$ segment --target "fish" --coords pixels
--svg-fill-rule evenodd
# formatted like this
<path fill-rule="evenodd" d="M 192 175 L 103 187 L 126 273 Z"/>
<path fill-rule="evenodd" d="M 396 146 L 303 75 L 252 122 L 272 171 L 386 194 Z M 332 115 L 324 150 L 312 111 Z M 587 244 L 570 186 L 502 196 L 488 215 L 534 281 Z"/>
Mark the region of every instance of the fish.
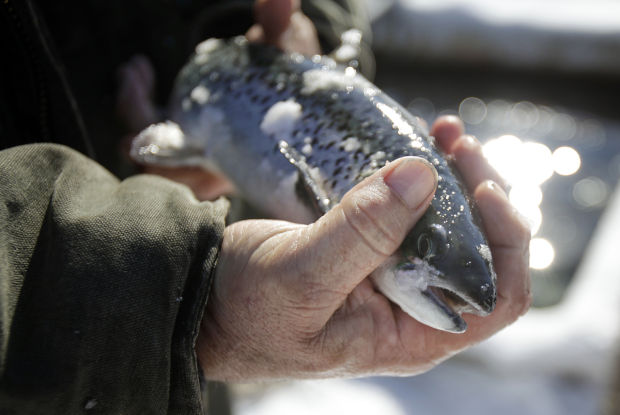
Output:
<path fill-rule="evenodd" d="M 247 201 L 272 217 L 302 223 L 311 223 L 338 203 L 349 189 L 391 161 L 406 156 L 423 157 L 439 172 L 437 189 L 428 209 L 407 236 L 398 250 L 370 275 L 376 288 L 419 322 L 439 330 L 462 334 L 468 328 L 463 313 L 485 316 L 493 311 L 496 301 L 496 278 L 491 253 L 476 207 L 448 157 L 441 151 L 418 119 L 358 72 L 354 66 L 339 64 L 324 54 L 310 57 L 284 52 L 272 46 L 250 43 L 243 36 L 227 39 L 208 39 L 197 45 L 194 55 L 179 73 L 171 96 L 168 121 L 149 126 L 132 141 L 131 157 L 139 163 L 166 166 L 199 166 L 219 172 L 229 178 Z"/>

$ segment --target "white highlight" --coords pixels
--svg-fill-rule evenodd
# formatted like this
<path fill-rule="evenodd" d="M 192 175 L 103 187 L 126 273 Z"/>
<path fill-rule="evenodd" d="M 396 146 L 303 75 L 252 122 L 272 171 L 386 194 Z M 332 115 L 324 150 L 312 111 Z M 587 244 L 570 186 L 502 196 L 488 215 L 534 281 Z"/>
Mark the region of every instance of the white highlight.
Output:
<path fill-rule="evenodd" d="M 210 38 L 198 44 L 195 49 L 196 54 L 200 55 L 204 55 L 209 53 L 216 49 L 221 45 L 222 41 L 219 39 L 214 38 Z"/>
<path fill-rule="evenodd" d="M 361 144 L 358 139 L 357 137 L 348 137 L 348 138 L 341 142 L 340 146 L 346 151 L 348 152 L 352 152 L 356 151 L 361 148 Z"/>
<path fill-rule="evenodd" d="M 210 91 L 203 85 L 198 85 L 191 91 L 190 96 L 192 100 L 198 104 L 202 105 L 206 104 L 210 96 Z"/>
<path fill-rule="evenodd" d="M 397 129 L 399 134 L 404 135 L 409 135 L 413 134 L 413 129 L 412 125 L 405 120 L 399 112 L 387 105 L 382 103 L 378 103 L 377 108 L 382 111 L 385 116 L 391 120 L 395 129 Z"/>
<path fill-rule="evenodd" d="M 587 209 L 603 207 L 608 198 L 609 192 L 608 185 L 601 179 L 595 176 L 590 176 L 578 181 L 573 187 L 573 197 L 578 204 L 583 208 Z"/>
<path fill-rule="evenodd" d="M 492 264 L 493 261 L 491 251 L 488 245 L 479 245 L 477 249 L 482 258 L 489 263 Z"/>
<path fill-rule="evenodd" d="M 266 113 L 260 127 L 261 131 L 267 135 L 272 135 L 278 140 L 287 140 L 290 136 L 294 128 L 295 124 L 301 116 L 302 112 L 302 106 L 293 99 L 286 100 L 275 103 Z"/>
<path fill-rule="evenodd" d="M 509 194 L 509 199 L 511 203 L 528 222 L 532 235 L 535 235 L 538 231 L 542 223 L 542 213 L 539 207 L 543 198 L 543 194 L 541 188 L 535 185 L 517 184 L 511 190 Z"/>
<path fill-rule="evenodd" d="M 376 88 L 371 83 L 361 76 L 354 70 L 345 70 L 345 71 L 322 69 L 310 69 L 303 73 L 303 87 L 300 92 L 305 95 L 310 95 L 318 91 L 331 90 L 351 91 L 355 88 L 363 88 L 366 95 L 373 95 L 377 93 Z"/>
<path fill-rule="evenodd" d="M 133 140 L 131 152 L 132 156 L 156 155 L 162 151 L 175 150 L 181 149 L 185 145 L 184 135 L 178 124 L 171 121 L 151 125 L 144 130 Z"/>
<path fill-rule="evenodd" d="M 555 255 L 555 251 L 552 245 L 548 240 L 541 238 L 533 238 L 530 243 L 530 267 L 536 269 L 544 269 L 549 267 L 553 263 Z"/>
<path fill-rule="evenodd" d="M 556 173 L 565 176 L 571 175 L 576 173 L 580 169 L 581 165 L 581 160 L 579 154 L 576 150 L 571 147 L 564 146 L 556 149 L 553 153 L 552 157 L 553 167 Z"/>
<path fill-rule="evenodd" d="M 508 181 L 513 187 L 509 196 L 512 204 L 525 218 L 530 226 L 533 235 L 537 233 L 543 221 L 542 213 L 539 207 L 542 200 L 542 192 L 539 186 L 549 179 L 554 172 L 552 151 L 545 144 L 534 142 L 524 142 L 514 135 L 505 135 L 489 141 L 483 147 L 483 153 L 490 163 L 504 179 Z M 525 162 L 527 168 L 523 168 Z"/>
<path fill-rule="evenodd" d="M 459 114 L 463 121 L 469 124 L 475 125 L 481 123 L 485 118 L 487 114 L 487 107 L 484 101 L 476 97 L 468 97 L 461 102 L 459 106 Z"/>
<path fill-rule="evenodd" d="M 339 62 L 347 62 L 353 60 L 357 58 L 359 54 L 359 49 L 352 45 L 346 44 L 339 47 L 334 53 L 335 59 Z"/>

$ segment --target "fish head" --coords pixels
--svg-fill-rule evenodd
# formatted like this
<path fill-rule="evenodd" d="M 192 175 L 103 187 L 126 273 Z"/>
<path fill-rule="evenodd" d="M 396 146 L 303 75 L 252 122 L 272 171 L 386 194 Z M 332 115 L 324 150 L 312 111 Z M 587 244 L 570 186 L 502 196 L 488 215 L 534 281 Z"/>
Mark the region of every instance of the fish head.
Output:
<path fill-rule="evenodd" d="M 437 329 L 458 333 L 464 332 L 468 325 L 460 314 L 467 313 L 484 316 L 492 312 L 496 301 L 496 277 L 488 244 L 483 234 L 468 220 L 443 223 L 428 212 L 407 237 L 397 252 L 379 267 L 372 275 L 376 285 L 406 312 L 421 322 Z"/>

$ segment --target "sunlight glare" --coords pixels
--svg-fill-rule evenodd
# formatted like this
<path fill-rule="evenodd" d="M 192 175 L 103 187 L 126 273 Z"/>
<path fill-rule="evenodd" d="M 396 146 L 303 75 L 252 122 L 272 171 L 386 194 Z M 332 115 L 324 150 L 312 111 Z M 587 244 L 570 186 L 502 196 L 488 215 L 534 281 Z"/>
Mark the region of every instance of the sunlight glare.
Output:
<path fill-rule="evenodd" d="M 555 251 L 552 245 L 548 240 L 541 238 L 533 238 L 530 243 L 530 267 L 534 269 L 544 269 L 549 267 L 553 263 L 555 256 Z"/>
<path fill-rule="evenodd" d="M 574 174 L 578 171 L 581 166 L 581 159 L 578 152 L 574 148 L 566 146 L 564 146 L 556 149 L 553 153 L 553 165 L 555 172 L 560 175 L 567 176 Z"/>

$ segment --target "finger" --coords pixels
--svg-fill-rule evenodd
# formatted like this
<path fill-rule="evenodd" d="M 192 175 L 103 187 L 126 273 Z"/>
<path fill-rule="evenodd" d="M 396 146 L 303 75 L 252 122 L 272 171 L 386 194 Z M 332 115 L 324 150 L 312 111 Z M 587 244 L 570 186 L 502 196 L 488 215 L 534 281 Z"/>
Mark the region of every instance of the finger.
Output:
<path fill-rule="evenodd" d="M 291 23 L 291 17 L 295 11 L 298 11 L 300 7 L 298 0 L 257 0 L 254 5 L 255 21 L 262 27 L 264 36 L 264 41 L 268 43 L 277 44 L 281 36 L 288 28 Z"/>
<path fill-rule="evenodd" d="M 453 144 L 458 138 L 464 134 L 464 125 L 460 118 L 456 116 L 451 115 L 447 116 L 441 116 L 434 122 L 429 134 L 435 137 L 437 143 L 442 150 L 449 154 Z"/>
<path fill-rule="evenodd" d="M 134 56 L 131 60 L 131 65 L 134 66 L 140 78 L 141 83 L 147 95 L 151 96 L 154 88 L 155 80 L 155 72 L 153 67 L 149 59 L 144 55 L 138 55 Z"/>
<path fill-rule="evenodd" d="M 479 185 L 474 191 L 474 195 L 482 217 L 486 235 L 491 246 L 495 246 L 522 250 L 528 247 L 531 233 L 527 223 L 510 203 L 506 194 L 501 187 L 492 181 L 487 180 Z"/>
<path fill-rule="evenodd" d="M 256 0 L 255 5 L 255 19 L 257 23 L 251 27 L 246 36 L 251 42 L 264 42 L 272 44 L 287 52 L 297 52 L 308 56 L 320 53 L 320 46 L 316 30 L 311 20 L 301 12 L 299 0 Z"/>
<path fill-rule="evenodd" d="M 505 189 L 508 186 L 506 182 L 488 162 L 483 153 L 481 144 L 475 137 L 467 135 L 462 135 L 452 143 L 450 152 L 454 157 L 455 164 L 465 180 L 467 187 L 473 191 L 479 184 L 490 179 Z"/>
<path fill-rule="evenodd" d="M 434 168 L 425 160 L 415 157 L 406 157 L 393 162 L 383 168 L 356 186 L 346 194 L 340 203 L 320 219 L 306 229 L 300 252 L 312 253 L 300 259 L 300 268 L 308 271 L 302 277 L 306 283 L 328 287 L 345 297 L 369 274 L 397 249 L 410 229 L 426 210 L 434 194 L 437 182 L 437 174 Z"/>

